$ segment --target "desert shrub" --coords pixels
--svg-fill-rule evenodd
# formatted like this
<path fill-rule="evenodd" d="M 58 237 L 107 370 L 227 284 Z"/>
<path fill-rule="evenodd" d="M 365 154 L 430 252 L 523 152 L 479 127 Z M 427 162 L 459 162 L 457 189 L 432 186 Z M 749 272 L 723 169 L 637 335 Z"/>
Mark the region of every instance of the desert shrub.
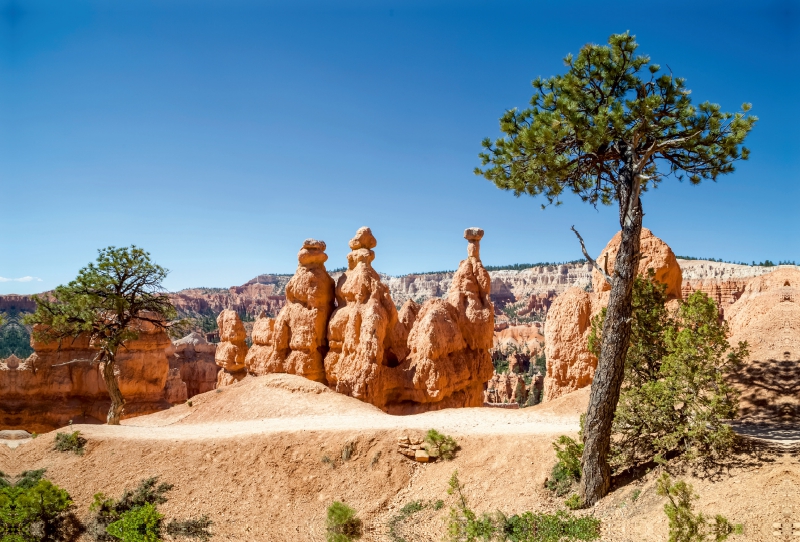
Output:
<path fill-rule="evenodd" d="M 670 476 L 665 472 L 658 481 L 657 490 L 658 495 L 668 497 L 664 510 L 669 520 L 669 542 L 704 542 L 710 538 L 717 542 L 721 542 L 727 539 L 730 534 L 742 534 L 742 525 L 733 525 L 723 516 L 717 514 L 712 522 L 702 513 L 693 513 L 693 501 L 699 497 L 694 492 L 692 486 L 682 481 L 678 481 L 673 484 Z"/>
<path fill-rule="evenodd" d="M 576 517 L 563 510 L 552 514 L 528 512 L 510 517 L 498 512 L 479 516 L 469 508 L 463 493 L 463 486 L 458 479 L 457 470 L 450 479 L 448 493 L 456 497 L 456 507 L 451 508 L 448 526 L 448 534 L 450 542 L 474 542 L 478 541 L 543 542 L 584 541 L 597 540 L 600 534 L 600 521 L 591 517 Z"/>
<path fill-rule="evenodd" d="M 44 470 L 26 472 L 13 484 L 3 476 L 4 483 L 0 489 L 0 540 L 12 542 L 45 541 L 54 542 L 73 539 L 83 531 L 83 527 L 71 511 L 73 503 L 67 491 L 43 478 Z"/>
<path fill-rule="evenodd" d="M 733 349 L 727 341 L 728 325 L 719 321 L 717 305 L 703 292 L 695 292 L 672 314 L 666 308 L 666 287 L 655 282 L 652 271 L 647 278 L 637 277 L 634 286 L 631 344 L 626 358 L 625 377 L 613 425 L 612 464 L 617 468 L 648 462 L 672 452 L 685 454 L 686 458 L 716 457 L 730 450 L 736 437 L 725 421 L 735 416 L 738 409 L 738 393 L 725 379 L 726 374 L 740 365 L 747 354 L 747 343 L 741 343 Z M 589 344 L 590 350 L 598 354 L 605 311 L 593 320 Z"/>
<path fill-rule="evenodd" d="M 584 445 L 567 436 L 563 435 L 553 444 L 556 454 L 557 460 L 546 483 L 547 488 L 552 491 L 558 496 L 563 496 L 568 494 L 574 483 L 579 482 L 581 477 L 581 458 L 583 453 Z"/>
<path fill-rule="evenodd" d="M 362 522 L 357 516 L 355 510 L 349 506 L 339 501 L 335 501 L 327 508 L 326 531 L 326 538 L 327 542 L 348 542 L 361 536 Z"/>
<path fill-rule="evenodd" d="M 411 501 L 403 506 L 400 510 L 388 523 L 389 530 L 388 535 L 391 542 L 409 542 L 401 536 L 397 531 L 399 525 L 413 515 L 425 508 L 427 506 L 421 501 Z M 438 511 L 441 507 L 437 508 L 436 509 L 434 504 L 434 509 Z"/>
<path fill-rule="evenodd" d="M 341 453 L 341 457 L 342 461 L 349 461 L 355 451 L 356 446 L 355 442 L 347 442 L 343 447 Z"/>
<path fill-rule="evenodd" d="M 327 455 L 324 455 L 321 460 L 322 463 L 328 465 L 330 468 L 335 469 L 336 467 L 336 461 L 332 459 Z"/>
<path fill-rule="evenodd" d="M 425 436 L 426 450 L 431 455 L 449 461 L 455 458 L 455 454 L 460 448 L 457 442 L 452 437 L 440 433 L 434 429 L 430 429 Z"/>
<path fill-rule="evenodd" d="M 574 493 L 566 499 L 564 504 L 568 509 L 573 510 L 577 510 L 583 508 L 583 501 L 580 495 Z"/>
<path fill-rule="evenodd" d="M 162 516 L 153 504 L 147 503 L 143 505 L 135 507 L 121 514 L 119 519 L 109 524 L 106 529 L 106 532 L 113 536 L 126 542 L 159 542 Z"/>
<path fill-rule="evenodd" d="M 87 441 L 86 439 L 82 437 L 80 431 L 73 431 L 69 433 L 57 433 L 55 437 L 53 449 L 62 452 L 72 452 L 78 455 L 83 455 L 84 451 L 84 447 Z"/>
<path fill-rule="evenodd" d="M 142 480 L 134 490 L 126 489 L 118 500 L 106 497 L 103 493 L 96 493 L 90 509 L 94 516 L 89 530 L 97 541 L 111 541 L 121 538 L 126 541 L 147 542 L 159 540 L 162 532 L 166 530 L 170 535 L 207 539 L 209 535 L 208 530 L 212 523 L 206 516 L 200 518 L 181 521 L 172 520 L 165 530 L 162 524 L 162 516 L 157 510 L 157 506 L 166 502 L 166 493 L 173 488 L 172 484 L 164 482 L 159 483 L 157 476 Z M 190 525 L 196 527 L 181 533 L 177 525 Z M 173 533 L 169 528 L 176 529 Z"/>
<path fill-rule="evenodd" d="M 164 527 L 164 531 L 172 537 L 181 537 L 194 538 L 207 541 L 210 536 L 209 530 L 212 524 L 212 522 L 206 514 L 198 518 L 192 518 L 185 520 L 177 520 L 173 519 Z"/>

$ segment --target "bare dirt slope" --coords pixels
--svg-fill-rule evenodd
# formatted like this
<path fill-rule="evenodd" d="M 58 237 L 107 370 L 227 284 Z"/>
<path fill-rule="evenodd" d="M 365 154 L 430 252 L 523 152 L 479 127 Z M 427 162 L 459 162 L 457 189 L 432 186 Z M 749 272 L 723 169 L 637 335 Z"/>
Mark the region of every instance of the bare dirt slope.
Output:
<path fill-rule="evenodd" d="M 75 426 L 88 440 L 84 456 L 52 451 L 55 433 L 47 433 L 15 449 L 0 446 L 0 470 L 12 474 L 35 468 L 47 468 L 47 477 L 70 491 L 80 516 L 87 516 L 93 493 L 101 491 L 114 497 L 144 478 L 154 475 L 175 485 L 168 502 L 160 507 L 168 519 L 208 514 L 214 520 L 214 540 L 323 541 L 325 508 L 334 500 L 342 500 L 357 509 L 369 530 L 363 540 L 390 540 L 386 527 L 404 504 L 419 499 L 429 506 L 395 528 L 408 542 L 442 540 L 451 497 L 446 494 L 447 480 L 457 469 L 471 506 L 477 511 L 514 513 L 529 510 L 554 510 L 564 505 L 542 487 L 555 459 L 551 443 L 559 434 L 575 434 L 589 393 L 584 389 L 541 406 L 516 411 L 484 408 L 447 410 L 405 417 L 390 416 L 369 405 L 335 393 L 320 385 L 295 376 L 276 375 L 247 379 L 220 392 L 213 391 L 194 397 L 192 404 L 125 421 L 123 427 Z M 685 472 L 681 476 L 693 482 L 701 495 L 698 505 L 704 512 L 726 514 L 734 521 L 744 523 L 748 534 L 741 540 L 773 540 L 771 524 L 789 518 L 800 522 L 800 477 L 795 456 L 763 447 L 745 451 L 722 472 Z M 655 495 L 653 474 L 616 490 L 592 512 L 603 519 L 604 541 L 659 541 L 667 539 L 663 500 Z M 430 427 L 455 436 L 463 448 L 453 462 L 417 464 L 396 453 L 396 439 L 403 435 L 421 435 Z M 343 459 L 343 448 L 354 446 L 350 460 Z M 438 511 L 430 504 L 440 499 L 446 504 Z M 632 496 L 636 488 L 642 493 L 634 502 Z"/>

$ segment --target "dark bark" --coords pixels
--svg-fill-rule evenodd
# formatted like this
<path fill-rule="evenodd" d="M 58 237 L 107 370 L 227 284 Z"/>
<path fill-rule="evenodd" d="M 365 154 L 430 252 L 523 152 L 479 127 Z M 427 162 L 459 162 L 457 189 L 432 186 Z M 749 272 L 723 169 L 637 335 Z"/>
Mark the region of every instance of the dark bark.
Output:
<path fill-rule="evenodd" d="M 111 405 L 107 415 L 107 425 L 119 425 L 121 416 L 123 412 L 125 401 L 119 388 L 116 376 L 114 372 L 115 366 L 115 361 L 114 356 L 106 356 L 103 368 L 103 376 L 111 401 Z"/>
<path fill-rule="evenodd" d="M 611 440 L 611 429 L 623 382 L 625 361 L 629 345 L 632 322 L 632 292 L 640 258 L 640 239 L 643 217 L 637 173 L 633 169 L 633 158 L 629 150 L 624 150 L 625 164 L 620 172 L 617 196 L 620 207 L 621 243 L 616 257 L 607 312 L 602 332 L 601 352 L 591 389 L 583 436 L 585 445 L 582 462 L 581 493 L 587 506 L 593 505 L 609 492 L 610 486 L 610 467 L 608 462 Z"/>

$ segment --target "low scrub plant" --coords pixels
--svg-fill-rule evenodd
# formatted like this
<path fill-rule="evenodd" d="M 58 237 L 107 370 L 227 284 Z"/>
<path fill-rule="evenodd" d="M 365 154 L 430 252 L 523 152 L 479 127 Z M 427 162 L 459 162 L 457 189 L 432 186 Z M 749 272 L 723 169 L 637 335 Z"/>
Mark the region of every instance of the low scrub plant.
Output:
<path fill-rule="evenodd" d="M 28 542 L 41 541 L 56 542 L 76 539 L 83 530 L 82 525 L 71 511 L 73 503 L 67 491 L 43 478 L 44 469 L 25 472 L 14 482 L 4 476 L 0 477 L 0 537 L 3 542 Z"/>
<path fill-rule="evenodd" d="M 702 513 L 693 513 L 693 501 L 699 499 L 692 486 L 683 481 L 672 482 L 670 475 L 665 472 L 657 482 L 657 495 L 667 497 L 668 501 L 665 505 L 664 509 L 669 521 L 669 542 L 704 542 L 708 540 L 719 542 L 726 540 L 732 534 L 740 534 L 744 531 L 741 524 L 734 525 L 726 518 L 718 514 L 711 520 Z"/>
<path fill-rule="evenodd" d="M 326 542 L 348 542 L 360 538 L 362 529 L 362 522 L 357 516 L 356 511 L 351 507 L 339 501 L 335 501 L 327 508 L 326 529 Z"/>
<path fill-rule="evenodd" d="M 740 366 L 748 353 L 748 343 L 741 342 L 734 348 L 728 343 L 728 323 L 720 322 L 718 307 L 707 295 L 699 291 L 692 294 L 672 313 L 666 307 L 666 286 L 657 282 L 651 270 L 647 277 L 637 277 L 634 284 L 631 340 L 626 358 L 623 384 L 614 420 L 611 460 L 613 466 L 618 469 L 649 462 L 672 453 L 682 455 L 687 459 L 723 457 L 732 447 L 736 437 L 726 421 L 734 417 L 738 410 L 738 391 L 726 380 L 726 374 Z M 592 322 L 592 331 L 589 338 L 589 349 L 597 355 L 601 344 L 605 308 Z"/>
<path fill-rule="evenodd" d="M 156 476 L 141 481 L 135 489 L 131 490 L 126 489 L 119 499 L 108 498 L 102 493 L 95 494 L 90 510 L 94 515 L 89 531 L 97 541 L 109 542 L 120 539 L 126 542 L 157 542 L 165 532 L 173 536 L 182 536 L 207 540 L 210 536 L 209 529 L 212 523 L 207 516 L 183 521 L 172 521 L 164 527 L 163 516 L 157 511 L 157 506 L 167 501 L 166 493 L 173 488 L 172 484 L 164 482 L 159 483 Z"/>
<path fill-rule="evenodd" d="M 53 449 L 62 452 L 72 452 L 78 455 L 83 455 L 84 451 L 84 447 L 87 441 L 83 436 L 82 438 L 80 431 L 75 430 L 69 433 L 57 433 L 55 437 Z"/>
<path fill-rule="evenodd" d="M 391 542 L 409 542 L 398 533 L 398 526 L 404 522 L 409 518 L 426 507 L 427 505 L 421 501 L 411 501 L 403 506 L 400 510 L 388 523 L 389 530 L 388 535 Z M 434 503 L 434 509 L 439 510 L 441 508 L 436 508 Z"/>
<path fill-rule="evenodd" d="M 460 447 L 453 437 L 439 433 L 434 429 L 430 429 L 425 436 L 425 448 L 429 455 L 448 461 L 454 459 L 456 454 Z"/>
<path fill-rule="evenodd" d="M 552 469 L 551 474 L 546 483 L 546 487 L 560 497 L 569 493 L 575 483 L 580 481 L 582 472 L 581 469 L 581 461 L 584 445 L 567 436 L 563 435 L 552 445 L 556 452 L 557 462 Z"/>
<path fill-rule="evenodd" d="M 589 541 L 598 539 L 600 535 L 600 521 L 592 517 L 577 517 L 564 510 L 552 514 L 528 512 L 507 516 L 500 512 L 478 515 L 468 507 L 463 491 L 463 486 L 460 482 L 456 470 L 450 479 L 448 493 L 456 497 L 456 506 L 451 508 L 448 526 L 448 539 L 453 542 L 503 541 L 516 542 L 552 542 Z"/>

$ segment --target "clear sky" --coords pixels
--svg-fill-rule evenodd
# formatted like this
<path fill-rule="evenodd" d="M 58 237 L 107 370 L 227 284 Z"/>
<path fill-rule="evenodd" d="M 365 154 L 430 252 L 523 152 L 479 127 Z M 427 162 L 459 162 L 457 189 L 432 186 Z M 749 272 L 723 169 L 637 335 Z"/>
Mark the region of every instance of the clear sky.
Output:
<path fill-rule="evenodd" d="M 746 100 L 760 119 L 747 142 L 753 155 L 732 174 L 695 188 L 670 179 L 644 197 L 645 224 L 680 254 L 738 260 L 800 260 L 800 85 L 800 4 L 794 1 L 648 2 L 364 1 L 286 2 L 206 1 L 0 1 L 0 293 L 36 293 L 68 281 L 105 246 L 138 244 L 171 271 L 167 288 L 238 285 L 263 272 L 293 272 L 302 240 L 311 236 L 328 242 L 329 269 L 346 265 L 347 242 L 359 226 L 369 225 L 378 239 L 376 270 L 394 274 L 455 268 L 466 253 L 463 228 L 483 226 L 482 258 L 486 265 L 579 259 L 581 250 L 569 227 L 574 224 L 597 254 L 619 227 L 614 209 L 595 210 L 568 194 L 562 207 L 541 210 L 540 201 L 503 192 L 473 173 L 482 137 L 499 135 L 498 118 L 507 108 L 526 106 L 532 93 L 531 79 L 563 72 L 562 58 L 588 42 L 605 43 L 609 34 L 631 30 L 642 52 L 686 79 L 695 101 L 709 100 L 735 111 Z"/>

